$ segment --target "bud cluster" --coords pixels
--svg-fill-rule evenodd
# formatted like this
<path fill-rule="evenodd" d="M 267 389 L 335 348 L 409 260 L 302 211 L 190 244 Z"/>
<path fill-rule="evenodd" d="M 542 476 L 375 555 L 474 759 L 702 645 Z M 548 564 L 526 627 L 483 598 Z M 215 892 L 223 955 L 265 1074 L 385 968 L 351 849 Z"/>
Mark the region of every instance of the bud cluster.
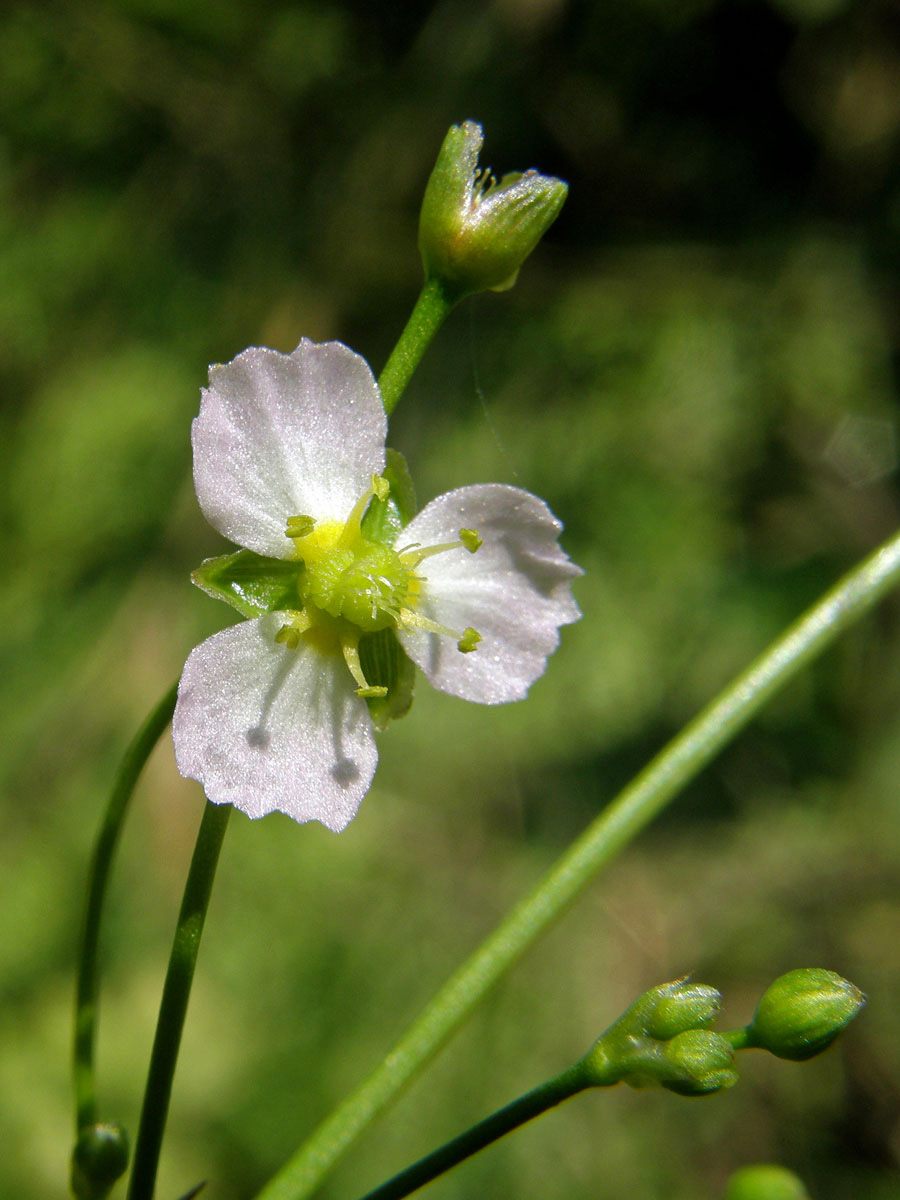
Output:
<path fill-rule="evenodd" d="M 622 1081 L 633 1087 L 661 1086 L 679 1094 L 695 1096 L 730 1088 L 737 1080 L 735 1050 L 761 1047 L 779 1058 L 802 1061 L 823 1051 L 862 1009 L 866 999 L 856 987 L 833 972 L 812 968 L 791 971 L 777 979 L 763 994 L 751 1023 L 744 1029 L 719 1033 L 709 1028 L 719 1013 L 722 997 L 716 989 L 685 978 L 659 985 L 644 993 L 598 1040 L 578 1066 L 586 1081 L 585 1086 L 608 1086 Z"/>
<path fill-rule="evenodd" d="M 656 986 L 645 993 L 600 1037 L 582 1063 L 594 1076 L 593 1083 L 600 1086 L 622 1081 L 633 1087 L 661 1086 L 683 1095 L 701 1095 L 733 1086 L 738 1077 L 733 1065 L 734 1051 L 725 1037 L 707 1029 L 719 1012 L 722 995 L 714 988 L 684 978 Z"/>

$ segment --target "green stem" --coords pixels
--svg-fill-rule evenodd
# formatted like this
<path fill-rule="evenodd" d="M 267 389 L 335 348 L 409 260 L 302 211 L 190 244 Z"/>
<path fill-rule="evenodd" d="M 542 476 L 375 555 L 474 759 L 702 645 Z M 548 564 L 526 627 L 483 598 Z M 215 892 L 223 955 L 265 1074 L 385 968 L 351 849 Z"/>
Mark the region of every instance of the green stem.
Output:
<path fill-rule="evenodd" d="M 217 806 L 207 801 L 204 811 L 186 883 L 163 991 L 135 1150 L 128 1200 L 152 1200 L 161 1145 L 168 1111 L 173 1079 L 202 932 L 222 843 L 232 809 L 231 805 Z"/>
<path fill-rule="evenodd" d="M 391 415 L 428 345 L 455 304 L 439 281 L 431 278 L 425 283 L 410 317 L 378 380 L 386 415 Z"/>
<path fill-rule="evenodd" d="M 102 915 L 114 853 L 137 780 L 153 749 L 172 718 L 177 692 L 175 683 L 149 715 L 126 751 L 116 776 L 94 849 L 90 871 L 88 892 L 80 951 L 76 992 L 73 1051 L 73 1070 L 77 1132 L 97 1121 L 94 1061 L 98 1012 L 99 970 L 99 937 Z"/>
<path fill-rule="evenodd" d="M 752 1037 L 752 1024 L 735 1030 L 722 1032 L 721 1035 L 731 1046 L 733 1050 L 737 1051 L 755 1047 L 756 1044 Z"/>
<path fill-rule="evenodd" d="M 534 1089 L 483 1120 L 462 1134 L 416 1162 L 364 1196 L 361 1200 L 401 1200 L 508 1133 L 545 1112 L 591 1084 L 580 1062 L 564 1072 Z"/>
<path fill-rule="evenodd" d="M 456 972 L 367 1080 L 328 1117 L 260 1193 L 256 1200 L 304 1200 L 352 1142 L 450 1037 L 503 975 L 578 894 L 750 720 L 770 698 L 900 581 L 900 534 L 896 535 L 851 571 L 802 616 L 656 756 L 555 863 L 534 890 Z"/>

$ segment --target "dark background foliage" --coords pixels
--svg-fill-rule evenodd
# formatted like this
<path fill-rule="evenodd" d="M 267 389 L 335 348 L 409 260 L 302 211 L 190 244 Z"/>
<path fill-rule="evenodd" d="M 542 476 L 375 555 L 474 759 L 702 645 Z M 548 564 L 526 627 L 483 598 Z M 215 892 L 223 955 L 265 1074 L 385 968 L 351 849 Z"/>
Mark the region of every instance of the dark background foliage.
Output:
<path fill-rule="evenodd" d="M 232 824 L 217 885 L 174 1100 L 160 1196 L 177 1196 L 202 1177 L 219 1200 L 249 1197 L 321 1116 L 374 1065 L 433 990 L 637 768 L 807 603 L 897 525 L 896 422 L 900 237 L 900 16 L 892 0 L 451 0 L 422 4 L 87 1 L 7 4 L 0 16 L 0 423 L 4 584 L 0 598 L 3 935 L 0 1194 L 36 1200 L 63 1194 L 70 1120 L 67 1072 L 71 979 L 87 852 L 123 744 L 197 642 L 231 616 L 188 586 L 189 569 L 224 546 L 199 515 L 191 488 L 188 427 L 208 365 L 258 343 L 289 351 L 302 336 L 343 339 L 381 368 L 420 285 L 414 232 L 420 192 L 448 124 L 471 117 L 486 126 L 485 160 L 499 172 L 535 165 L 571 182 L 568 205 L 513 291 L 462 305 L 430 351 L 392 423 L 392 441 L 410 457 L 422 500 L 464 482 L 501 479 L 541 492 L 567 524 L 566 547 L 587 570 L 577 592 L 584 612 L 526 704 L 488 711 L 420 690 L 412 715 L 381 738 L 382 767 L 358 819 L 340 838 L 278 818 Z M 824 1058 L 800 1067 L 750 1055 L 734 1092 L 702 1101 L 625 1090 L 580 1098 L 432 1187 L 434 1196 L 718 1197 L 731 1169 L 774 1158 L 802 1173 L 815 1197 L 896 1196 L 898 1185 L 900 838 L 898 827 L 900 607 L 891 599 L 774 703 L 537 946 L 406 1098 L 356 1148 L 322 1194 L 348 1198 L 576 1057 L 641 989 L 690 970 L 726 991 L 730 1024 L 746 1021 L 765 982 L 794 965 L 824 965 L 852 977 L 871 997 L 858 1026 Z M 203 796 L 175 774 L 169 745 L 154 756 L 126 834 L 108 923 L 99 1080 L 106 1113 L 134 1127 L 165 955 Z"/>

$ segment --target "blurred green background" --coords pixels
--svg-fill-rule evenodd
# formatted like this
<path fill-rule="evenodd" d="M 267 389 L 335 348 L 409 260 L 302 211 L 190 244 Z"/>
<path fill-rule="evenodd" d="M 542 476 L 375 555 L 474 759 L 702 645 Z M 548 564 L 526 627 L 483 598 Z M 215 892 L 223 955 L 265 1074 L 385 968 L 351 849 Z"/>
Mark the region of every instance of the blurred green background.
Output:
<path fill-rule="evenodd" d="M 372 1068 L 438 985 L 640 765 L 807 603 L 897 525 L 898 266 L 900 261 L 900 20 L 894 0 L 447 0 L 425 5 L 229 0 L 9 3 L 0 17 L 0 437 L 3 459 L 2 715 L 0 1196 L 38 1200 L 64 1195 L 70 1130 L 68 1055 L 73 963 L 88 852 L 122 747 L 198 641 L 232 616 L 189 585 L 189 569 L 226 546 L 200 517 L 190 482 L 189 426 L 208 367 L 255 343 L 290 351 L 302 336 L 343 339 L 381 368 L 420 286 L 414 231 L 422 187 L 448 124 L 472 117 L 486 126 L 485 160 L 500 172 L 534 165 L 571 181 L 569 204 L 513 291 L 463 304 L 435 342 L 392 423 L 392 443 L 409 455 L 422 499 L 466 482 L 501 480 L 539 491 L 566 523 L 565 547 L 587 570 L 576 591 L 584 612 L 525 704 L 486 710 L 420 689 L 412 715 L 380 738 L 381 769 L 357 820 L 340 837 L 278 817 L 232 821 L 216 886 L 175 1092 L 158 1196 L 170 1200 L 206 1177 L 210 1200 L 249 1198 L 313 1125 Z M 735 1091 L 699 1102 L 623 1089 L 579 1098 L 431 1187 L 435 1197 L 717 1198 L 731 1169 L 772 1158 L 801 1173 L 815 1198 L 897 1196 L 900 1147 L 900 597 L 891 599 L 776 701 L 523 961 L 423 1078 L 357 1145 L 321 1193 L 346 1200 L 570 1061 L 645 987 L 688 971 L 726 991 L 728 1024 L 744 1023 L 768 980 L 794 965 L 828 966 L 852 978 L 871 998 L 856 1028 L 822 1059 L 800 1066 L 749 1054 Z M 165 958 L 202 803 L 200 788 L 177 777 L 167 739 L 152 758 L 126 831 L 107 920 L 99 1083 L 104 1113 L 134 1129 Z"/>

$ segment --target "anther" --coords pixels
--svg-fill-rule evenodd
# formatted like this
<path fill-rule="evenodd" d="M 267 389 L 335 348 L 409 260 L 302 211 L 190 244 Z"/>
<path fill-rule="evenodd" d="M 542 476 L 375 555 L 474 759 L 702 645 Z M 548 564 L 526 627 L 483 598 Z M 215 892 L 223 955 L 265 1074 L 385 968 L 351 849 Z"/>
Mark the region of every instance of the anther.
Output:
<path fill-rule="evenodd" d="M 275 643 L 285 645 L 290 651 L 298 648 L 301 636 L 310 629 L 312 622 L 306 611 L 291 611 L 289 620 L 279 628 L 274 637 Z"/>
<path fill-rule="evenodd" d="M 476 530 L 463 528 L 459 532 L 460 540 L 462 544 L 469 552 L 474 554 L 482 545 L 483 541 Z"/>
<path fill-rule="evenodd" d="M 300 635 L 299 631 L 291 625 L 287 624 L 282 626 L 275 635 L 274 639 L 276 643 L 285 645 L 289 649 L 294 650 L 299 646 Z"/>
<path fill-rule="evenodd" d="M 285 534 L 288 538 L 295 539 L 305 537 L 312 532 L 315 526 L 315 522 L 313 518 L 307 515 L 299 514 L 288 518 L 287 524 L 285 530 Z"/>
<path fill-rule="evenodd" d="M 463 653 L 469 653 L 475 650 L 477 646 L 482 640 L 481 636 L 473 627 L 467 627 L 463 635 L 457 643 L 459 651 Z"/>

